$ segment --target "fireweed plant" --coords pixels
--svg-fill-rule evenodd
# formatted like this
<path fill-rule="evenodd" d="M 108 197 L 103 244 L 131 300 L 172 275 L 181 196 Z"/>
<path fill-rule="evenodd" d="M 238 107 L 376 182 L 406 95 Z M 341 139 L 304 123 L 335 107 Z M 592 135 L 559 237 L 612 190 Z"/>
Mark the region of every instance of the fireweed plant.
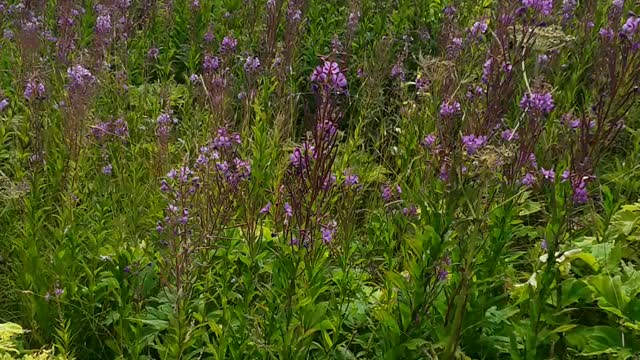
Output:
<path fill-rule="evenodd" d="M 637 270 L 640 215 L 640 106 L 640 7 L 631 0 L 395 1 L 223 0 L 121 1 L 0 1 L 0 358 L 103 359 L 579 359 L 636 359 L 640 353 L 640 274 Z"/>

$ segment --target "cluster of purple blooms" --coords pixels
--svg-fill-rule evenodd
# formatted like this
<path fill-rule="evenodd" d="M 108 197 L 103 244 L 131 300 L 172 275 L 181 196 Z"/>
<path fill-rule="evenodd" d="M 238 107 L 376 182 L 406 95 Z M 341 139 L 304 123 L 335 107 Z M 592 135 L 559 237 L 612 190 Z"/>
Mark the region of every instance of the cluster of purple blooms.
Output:
<path fill-rule="evenodd" d="M 161 113 L 158 117 L 156 121 L 157 125 L 157 136 L 162 139 L 166 139 L 168 136 L 173 125 L 173 124 L 177 123 L 177 118 L 173 118 L 169 113 Z"/>
<path fill-rule="evenodd" d="M 341 70 L 337 62 L 329 61 L 324 61 L 323 65 L 316 67 L 311 75 L 310 80 L 317 86 L 321 86 L 324 90 L 337 92 L 341 92 L 347 90 L 347 80 L 344 74 Z"/>
<path fill-rule="evenodd" d="M 337 228 L 337 224 L 335 220 L 334 220 L 326 224 L 322 224 L 321 227 L 321 232 L 322 240 L 323 244 L 327 245 L 330 244 L 333 239 L 335 233 Z"/>
<path fill-rule="evenodd" d="M 551 15 L 553 10 L 553 0 L 522 0 L 522 4 L 525 9 L 529 9 L 533 11 L 542 15 L 547 16 Z"/>
<path fill-rule="evenodd" d="M 446 49 L 447 55 L 451 58 L 455 58 L 459 55 L 463 48 L 464 42 L 463 44 L 463 39 L 459 37 L 454 37 L 447 46 Z"/>
<path fill-rule="evenodd" d="M 46 95 L 46 91 L 44 83 L 40 81 L 36 80 L 29 80 L 25 86 L 24 92 L 23 94 L 25 99 L 29 101 L 35 99 L 43 99 Z"/>
<path fill-rule="evenodd" d="M 415 81 L 416 91 L 419 93 L 423 93 L 427 91 L 431 84 L 430 80 L 422 76 L 418 76 Z"/>
<path fill-rule="evenodd" d="M 315 146 L 306 141 L 299 147 L 295 148 L 290 156 L 290 164 L 298 173 L 302 173 L 308 166 L 311 161 L 316 158 L 316 153 Z"/>
<path fill-rule="evenodd" d="M 261 65 L 259 58 L 255 56 L 248 56 L 245 61 L 244 68 L 245 72 L 249 74 L 257 73 L 260 69 Z"/>
<path fill-rule="evenodd" d="M 545 116 L 552 112 L 555 107 L 553 98 L 550 92 L 531 92 L 524 94 L 520 102 L 520 107 L 526 112 L 537 117 Z"/>
<path fill-rule="evenodd" d="M 460 114 L 461 110 L 461 106 L 459 102 L 455 101 L 443 101 L 440 107 L 439 113 L 442 118 L 451 118 L 456 116 Z"/>
<path fill-rule="evenodd" d="M 97 35 L 101 37 L 105 37 L 110 34 L 111 30 L 112 30 L 111 15 L 107 13 L 106 13 L 99 15 L 96 20 L 95 31 Z"/>
<path fill-rule="evenodd" d="M 402 188 L 398 185 L 386 184 L 381 187 L 381 196 L 383 200 L 387 203 L 389 203 L 396 200 L 399 200 L 402 193 Z"/>
<path fill-rule="evenodd" d="M 462 137 L 462 142 L 467 154 L 470 155 L 474 155 L 476 152 L 487 144 L 487 136 L 477 136 L 473 134 L 469 134 L 471 135 L 466 135 Z"/>
<path fill-rule="evenodd" d="M 573 19 L 575 11 L 577 7 L 577 1 L 575 0 L 563 0 L 562 5 L 562 22 L 565 24 L 572 19 Z"/>
<path fill-rule="evenodd" d="M 501 135 L 502 140 L 510 142 L 511 141 L 515 141 L 519 140 L 519 135 L 516 131 L 509 129 L 507 129 L 503 131 Z"/>
<path fill-rule="evenodd" d="M 488 29 L 488 20 L 486 19 L 482 19 L 484 20 L 477 21 L 474 23 L 468 31 L 470 40 L 480 39 L 485 34 Z"/>
<path fill-rule="evenodd" d="M 424 139 L 421 141 L 421 145 L 426 148 L 431 148 L 435 145 L 436 141 L 436 137 L 435 134 L 431 133 L 431 134 L 426 135 Z"/>
<path fill-rule="evenodd" d="M 178 169 L 173 169 L 168 172 L 166 177 L 169 181 L 162 179 L 160 188 L 162 192 L 171 194 L 173 197 L 165 212 L 166 215 L 163 221 L 158 221 L 156 228 L 157 232 L 164 232 L 165 225 L 173 229 L 173 235 L 180 235 L 180 226 L 185 226 L 189 221 L 190 210 L 188 206 L 182 207 L 176 204 L 184 204 L 189 203 L 188 198 L 194 195 L 201 185 L 200 179 L 187 165 Z"/>
<path fill-rule="evenodd" d="M 359 177 L 358 175 L 353 173 L 349 170 L 348 169 L 343 172 L 344 178 L 344 186 L 350 188 L 358 187 L 359 185 Z"/>
<path fill-rule="evenodd" d="M 83 90 L 88 88 L 96 83 L 96 79 L 94 75 L 87 69 L 80 65 L 76 65 L 67 69 L 67 74 L 69 81 L 69 88 L 76 90 Z"/>
<path fill-rule="evenodd" d="M 129 130 L 127 122 L 123 118 L 119 118 L 118 120 L 112 121 L 101 122 L 91 128 L 91 132 L 95 139 L 99 142 L 103 142 L 115 137 L 123 140 L 129 138 Z"/>
<path fill-rule="evenodd" d="M 394 79 L 399 79 L 400 81 L 404 81 L 405 77 L 405 73 L 402 65 L 400 62 L 396 62 L 398 63 L 394 64 L 391 70 L 391 77 Z"/>
<path fill-rule="evenodd" d="M 231 133 L 226 127 L 218 129 L 217 134 L 206 146 L 200 147 L 198 157 L 196 161 L 196 168 L 203 171 L 212 168 L 219 174 L 221 174 L 227 183 L 234 187 L 243 181 L 249 179 L 251 172 L 251 167 L 250 163 L 237 157 L 234 152 L 234 148 L 242 142 L 239 133 Z"/>
<path fill-rule="evenodd" d="M 564 183 L 569 181 L 573 192 L 573 200 L 575 204 L 585 204 L 589 199 L 587 187 L 587 182 L 593 178 L 588 176 L 582 177 L 576 176 L 569 171 L 571 170 L 565 170 L 561 176 L 561 182 Z M 538 181 L 538 176 L 533 172 L 527 172 L 521 181 L 522 186 L 533 187 Z M 543 180 L 554 184 L 556 178 L 556 174 L 553 168 L 550 169 L 540 168 L 540 174 Z M 533 167 L 538 167 L 535 163 Z"/>
<path fill-rule="evenodd" d="M 604 27 L 599 30 L 599 34 L 604 43 L 610 43 L 614 40 L 615 36 L 615 32 L 610 28 Z"/>
<path fill-rule="evenodd" d="M 232 36 L 225 36 L 222 41 L 221 40 L 219 51 L 220 49 L 220 53 L 225 54 L 230 54 L 235 52 L 237 47 L 238 41 Z"/>
<path fill-rule="evenodd" d="M 220 60 L 217 56 L 205 55 L 203 63 L 203 68 L 205 72 L 213 72 L 219 69 L 220 65 Z"/>

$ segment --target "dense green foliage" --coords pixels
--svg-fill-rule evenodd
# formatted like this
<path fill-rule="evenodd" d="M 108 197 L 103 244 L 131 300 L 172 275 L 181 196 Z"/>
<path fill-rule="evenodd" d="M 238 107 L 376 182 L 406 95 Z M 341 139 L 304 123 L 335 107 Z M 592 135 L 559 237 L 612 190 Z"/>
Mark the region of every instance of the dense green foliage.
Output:
<path fill-rule="evenodd" d="M 0 114 L 0 325 L 0 357 L 94 359 L 640 359 L 640 107 L 637 102 L 640 73 L 640 20 L 632 13 L 640 8 L 631 1 L 578 1 L 554 1 L 326 0 L 81 1 L 0 2 Z M 35 355 L 27 349 L 53 349 Z"/>

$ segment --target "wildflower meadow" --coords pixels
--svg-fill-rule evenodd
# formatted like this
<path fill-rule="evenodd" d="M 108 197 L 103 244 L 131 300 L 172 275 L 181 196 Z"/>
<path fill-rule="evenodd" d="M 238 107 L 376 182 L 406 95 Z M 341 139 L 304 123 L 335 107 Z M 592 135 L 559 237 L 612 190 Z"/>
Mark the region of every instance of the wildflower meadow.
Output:
<path fill-rule="evenodd" d="M 0 359 L 282 359 L 462 359 L 640 359 L 640 2 L 630 0 L 25 0 L 3 0 L 0 9 Z"/>

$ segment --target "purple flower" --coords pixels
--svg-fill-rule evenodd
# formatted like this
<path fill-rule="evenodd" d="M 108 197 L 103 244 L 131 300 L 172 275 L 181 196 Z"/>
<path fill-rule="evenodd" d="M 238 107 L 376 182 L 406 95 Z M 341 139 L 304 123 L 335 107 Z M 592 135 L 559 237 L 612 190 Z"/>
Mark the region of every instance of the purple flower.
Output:
<path fill-rule="evenodd" d="M 449 166 L 445 163 L 443 163 L 440 168 L 439 177 L 440 180 L 444 182 L 448 182 L 449 178 Z"/>
<path fill-rule="evenodd" d="M 480 38 L 484 34 L 485 34 L 488 28 L 488 20 L 484 19 L 480 21 L 476 21 L 469 30 L 469 37 L 472 39 Z"/>
<path fill-rule="evenodd" d="M 491 57 L 487 59 L 483 65 L 483 69 L 482 82 L 487 83 L 488 83 L 490 77 L 491 77 L 494 61 L 494 59 L 495 58 Z"/>
<path fill-rule="evenodd" d="M 344 175 L 345 176 L 344 183 L 345 186 L 350 187 L 357 186 L 359 183 L 359 176 L 355 174 L 353 174 L 349 171 L 345 170 Z"/>
<path fill-rule="evenodd" d="M 400 194 L 402 193 L 401 189 L 399 185 L 393 186 L 389 184 L 387 184 L 381 187 L 381 196 L 386 203 L 390 202 L 399 198 Z"/>
<path fill-rule="evenodd" d="M 9 104 L 9 100 L 5 98 L 1 101 L 0 102 L 0 112 L 4 111 Z"/>
<path fill-rule="evenodd" d="M 625 0 L 613 0 L 612 5 L 612 6 L 616 8 L 617 10 L 622 11 L 624 7 Z"/>
<path fill-rule="evenodd" d="M 324 89 L 331 90 L 338 92 L 345 90 L 347 87 L 347 81 L 339 66 L 336 62 L 329 61 L 325 61 L 322 66 L 319 66 L 315 68 L 310 78 L 312 82 L 323 86 Z"/>
<path fill-rule="evenodd" d="M 452 41 L 447 45 L 446 49 L 447 53 L 450 57 L 454 58 L 458 56 L 463 47 L 463 39 L 458 37 L 456 37 L 450 40 Z"/>
<path fill-rule="evenodd" d="M 423 147 L 430 148 L 435 144 L 436 140 L 436 136 L 432 133 L 427 135 L 426 135 L 424 139 L 422 140 L 421 144 Z"/>
<path fill-rule="evenodd" d="M 205 71 L 209 71 L 212 72 L 218 70 L 220 65 L 220 60 L 219 58 L 215 56 L 205 55 L 203 63 L 203 67 Z"/>
<path fill-rule="evenodd" d="M 440 269 L 438 272 L 438 280 L 440 281 L 444 281 L 448 278 L 449 272 L 445 269 Z"/>
<path fill-rule="evenodd" d="M 397 63 L 395 64 L 394 64 L 391 70 L 391 77 L 394 79 L 398 79 L 401 81 L 403 81 L 405 77 L 405 74 L 402 65 L 403 64 Z"/>
<path fill-rule="evenodd" d="M 103 169 L 101 170 L 104 175 L 111 175 L 112 173 L 112 165 L 110 164 L 108 164 L 101 168 Z"/>
<path fill-rule="evenodd" d="M 300 22 L 302 17 L 302 11 L 296 7 L 295 1 L 289 1 L 289 4 L 287 10 L 287 20 L 292 24 L 296 24 Z"/>
<path fill-rule="evenodd" d="M 561 182 L 563 183 L 567 181 L 571 178 L 571 173 L 569 169 L 568 169 L 564 171 L 561 176 Z"/>
<path fill-rule="evenodd" d="M 569 113 L 566 113 L 562 115 L 561 119 L 561 123 L 571 129 L 575 129 L 579 128 L 581 123 L 580 119 L 576 118 L 573 114 Z"/>
<path fill-rule="evenodd" d="M 232 36 L 225 36 L 222 41 L 220 45 L 220 52 L 223 54 L 229 54 L 235 52 L 238 43 L 236 39 Z"/>
<path fill-rule="evenodd" d="M 515 141 L 519 139 L 519 136 L 517 132 L 509 129 L 507 129 L 502 132 L 501 136 L 504 141 Z"/>
<path fill-rule="evenodd" d="M 214 148 L 219 149 L 227 148 L 227 149 L 231 148 L 236 144 L 241 144 L 241 139 L 239 133 L 231 133 L 226 127 L 218 128 L 217 135 L 213 140 L 212 144 Z"/>
<path fill-rule="evenodd" d="M 521 181 L 521 184 L 527 187 L 529 187 L 533 186 L 536 182 L 536 178 L 532 173 L 528 173 L 527 172 Z"/>
<path fill-rule="evenodd" d="M 450 5 L 448 5 L 443 9 L 443 13 L 448 17 L 451 18 L 454 16 L 455 16 L 457 10 L 454 6 Z"/>
<path fill-rule="evenodd" d="M 332 242 L 336 229 L 337 225 L 335 221 L 332 221 L 332 222 L 326 225 L 322 225 L 321 227 L 321 231 L 323 244 L 327 245 L 328 244 Z"/>
<path fill-rule="evenodd" d="M 553 0 L 522 0 L 522 4 L 526 9 L 530 9 L 543 15 L 547 16 L 551 15 L 553 8 Z"/>
<path fill-rule="evenodd" d="M 577 6 L 577 1 L 575 0 L 563 0 L 562 7 L 563 18 L 563 22 L 565 23 L 572 19 L 574 15 L 575 10 Z"/>
<path fill-rule="evenodd" d="M 200 79 L 199 76 L 200 75 L 195 74 L 191 74 L 189 78 L 190 82 L 196 84 L 194 83 L 198 83 Z"/>
<path fill-rule="evenodd" d="M 122 118 L 118 118 L 113 124 L 113 132 L 114 132 L 116 136 L 118 136 L 122 138 L 127 138 L 129 135 L 128 125 L 126 121 Z"/>
<path fill-rule="evenodd" d="M 69 86 L 74 89 L 79 89 L 87 87 L 85 86 L 93 85 L 96 81 L 96 79 L 90 71 L 80 65 L 76 65 L 67 69 L 67 75 L 70 81 Z"/>
<path fill-rule="evenodd" d="M 45 87 L 43 83 L 35 80 L 30 80 L 25 87 L 24 94 L 23 94 L 26 100 L 31 100 L 34 96 L 38 99 L 41 99 L 45 97 L 46 93 Z"/>
<path fill-rule="evenodd" d="M 325 191 L 329 191 L 336 181 L 336 175 L 334 174 L 330 174 L 329 176 L 325 178 L 323 182 L 322 189 Z"/>
<path fill-rule="evenodd" d="M 293 215 L 293 211 L 291 206 L 287 201 L 284 205 L 284 210 L 286 219 L 287 218 L 291 218 Z"/>
<path fill-rule="evenodd" d="M 431 81 L 430 80 L 420 76 L 416 79 L 415 83 L 416 89 L 419 92 L 424 92 L 430 87 L 431 83 Z"/>
<path fill-rule="evenodd" d="M 203 38 L 206 43 L 212 43 L 215 39 L 214 33 L 210 30 L 205 33 L 205 34 Z"/>
<path fill-rule="evenodd" d="M 269 201 L 259 212 L 259 214 L 263 215 L 269 213 L 272 206 L 272 205 Z"/>
<path fill-rule="evenodd" d="M 443 101 L 440 107 L 439 113 L 442 118 L 449 118 L 458 115 L 461 111 L 461 106 L 459 102 L 455 101 Z"/>
<path fill-rule="evenodd" d="M 162 179 L 161 182 L 160 190 L 163 192 L 167 192 L 171 190 L 171 188 L 168 183 L 165 179 Z"/>
<path fill-rule="evenodd" d="M 576 204 L 583 204 L 587 202 L 588 202 L 588 194 L 586 182 L 583 180 L 579 180 L 581 181 L 575 182 L 572 184 L 573 194 L 573 199 Z"/>
<path fill-rule="evenodd" d="M 614 31 L 610 28 L 602 28 L 599 30 L 599 34 L 601 38 L 605 43 L 609 43 L 612 42 L 615 37 L 615 35 Z"/>
<path fill-rule="evenodd" d="M 553 169 L 549 169 L 549 170 L 542 168 L 541 167 L 541 172 L 544 178 L 544 179 L 548 180 L 552 182 L 555 181 L 555 173 Z"/>
<path fill-rule="evenodd" d="M 416 206 L 415 205 L 411 205 L 408 207 L 404 207 L 402 211 L 403 215 L 407 217 L 413 217 L 417 216 L 418 210 Z"/>
<path fill-rule="evenodd" d="M 156 230 L 158 233 L 162 233 L 164 230 L 164 228 L 161 221 L 158 221 L 157 223 Z"/>
<path fill-rule="evenodd" d="M 547 92 L 533 92 L 527 93 L 521 98 L 520 107 L 526 112 L 533 115 L 538 116 L 544 116 L 549 114 L 554 108 L 554 101 L 551 93 Z"/>
<path fill-rule="evenodd" d="M 248 56 L 245 61 L 244 68 L 245 72 L 250 73 L 255 73 L 259 71 L 261 64 L 259 58 L 255 56 Z"/>
<path fill-rule="evenodd" d="M 547 250 L 548 249 L 548 245 L 546 240 L 543 240 L 541 243 L 541 247 L 543 250 Z"/>
<path fill-rule="evenodd" d="M 111 16 L 108 14 L 104 14 L 99 16 L 98 16 L 96 20 L 95 30 L 98 35 L 103 36 L 104 36 L 110 33 L 111 31 L 112 26 L 111 21 Z"/>
<path fill-rule="evenodd" d="M 159 49 L 155 47 L 153 47 L 149 49 L 147 55 L 150 59 L 156 60 L 158 58 L 159 54 Z"/>
<path fill-rule="evenodd" d="M 474 134 L 470 134 L 462 137 L 463 145 L 468 155 L 472 155 L 476 153 L 479 149 L 486 145 L 487 140 L 487 136 L 475 136 Z"/>
<path fill-rule="evenodd" d="M 628 39 L 629 39 L 633 38 L 636 33 L 638 32 L 638 28 L 640 27 L 640 17 L 632 16 L 630 16 L 626 21 L 624 25 L 622 26 L 621 33 L 623 35 Z"/>
<path fill-rule="evenodd" d="M 549 56 L 545 54 L 540 54 L 537 59 L 538 64 L 543 65 L 548 63 L 549 61 Z"/>

